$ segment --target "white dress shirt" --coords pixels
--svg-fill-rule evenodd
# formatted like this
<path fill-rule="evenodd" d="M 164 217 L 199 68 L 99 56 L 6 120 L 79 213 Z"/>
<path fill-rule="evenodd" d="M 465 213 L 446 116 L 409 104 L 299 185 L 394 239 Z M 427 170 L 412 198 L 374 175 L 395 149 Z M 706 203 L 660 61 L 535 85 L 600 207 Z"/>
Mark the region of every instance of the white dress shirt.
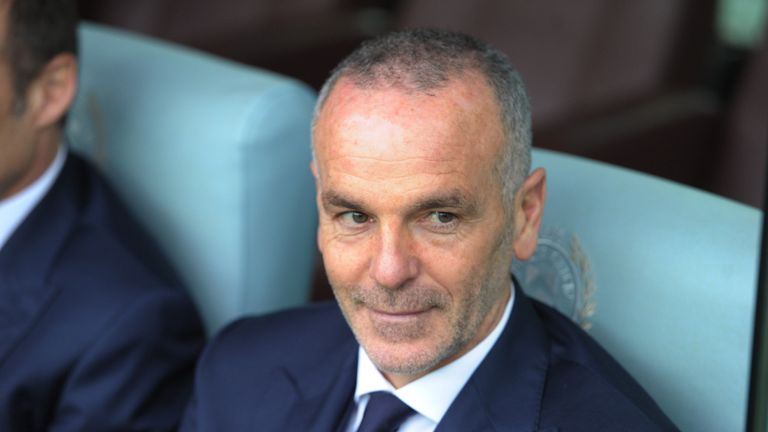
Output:
<path fill-rule="evenodd" d="M 356 406 L 347 426 L 346 432 L 354 432 L 360 424 L 371 392 L 382 391 L 392 393 L 416 412 L 401 425 L 399 432 L 433 432 L 463 387 L 497 341 L 509 318 L 514 301 L 514 288 L 505 308 L 502 318 L 490 334 L 471 350 L 456 360 L 398 389 L 394 388 L 374 365 L 364 350 L 359 346 L 358 356 L 357 381 L 354 398 Z"/>
<path fill-rule="evenodd" d="M 58 151 L 53 161 L 42 175 L 29 185 L 17 193 L 5 199 L 0 201 L 0 251 L 3 248 L 7 241 L 13 233 L 45 195 L 54 183 L 60 172 L 65 162 L 67 153 L 66 146 L 60 144 Z"/>

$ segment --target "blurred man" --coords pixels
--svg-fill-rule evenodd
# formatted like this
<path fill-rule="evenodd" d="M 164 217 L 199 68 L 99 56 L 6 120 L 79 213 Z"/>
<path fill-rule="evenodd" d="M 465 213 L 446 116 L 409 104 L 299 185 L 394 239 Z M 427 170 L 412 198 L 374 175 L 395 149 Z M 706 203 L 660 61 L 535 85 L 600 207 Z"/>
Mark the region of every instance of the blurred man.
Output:
<path fill-rule="evenodd" d="M 0 0 L 0 431 L 92 431 L 171 430 L 176 426 L 190 392 L 195 360 L 204 338 L 195 308 L 161 260 L 148 258 L 158 255 L 97 173 L 84 161 L 66 149 L 60 125 L 75 96 L 77 76 L 76 38 L 77 16 L 73 0 Z"/>
<path fill-rule="evenodd" d="M 545 196 L 545 173 L 541 168 L 529 173 L 531 132 L 528 102 L 520 77 L 501 53 L 463 34 L 417 30 L 392 34 L 365 44 L 340 64 L 321 92 L 313 128 L 314 163 L 320 221 L 318 242 L 337 303 L 244 320 L 223 331 L 208 349 L 198 369 L 195 394 L 182 428 L 203 431 L 417 431 L 648 430 L 676 429 L 634 380 L 588 336 L 561 314 L 527 297 L 507 271 L 513 258 L 528 259 L 535 251 Z"/>

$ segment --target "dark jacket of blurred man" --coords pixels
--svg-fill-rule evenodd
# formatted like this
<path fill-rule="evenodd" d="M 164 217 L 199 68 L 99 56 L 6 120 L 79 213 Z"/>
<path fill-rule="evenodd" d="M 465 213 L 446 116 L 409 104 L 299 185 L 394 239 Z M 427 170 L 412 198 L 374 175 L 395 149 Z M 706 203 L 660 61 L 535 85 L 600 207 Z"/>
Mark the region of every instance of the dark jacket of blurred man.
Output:
<path fill-rule="evenodd" d="M 512 259 L 529 259 L 535 251 L 547 187 L 543 169 L 530 170 L 531 127 L 528 100 L 520 77 L 502 53 L 466 35 L 436 30 L 410 30 L 387 35 L 364 44 L 337 67 L 320 93 L 313 126 L 313 162 L 319 215 L 318 244 L 337 302 L 240 321 L 221 332 L 205 352 L 197 372 L 195 393 L 181 429 L 188 431 L 395 431 L 403 432 L 552 431 L 675 431 L 675 427 L 638 384 L 596 342 L 563 315 L 529 298 L 508 273 Z"/>
<path fill-rule="evenodd" d="M 60 127 L 75 95 L 77 78 L 77 14 L 72 0 L 0 0 L 0 431 L 150 431 L 174 429 L 189 395 L 195 359 L 205 337 L 195 308 L 150 243 L 125 212 L 101 177 L 83 160 L 67 150 Z"/>

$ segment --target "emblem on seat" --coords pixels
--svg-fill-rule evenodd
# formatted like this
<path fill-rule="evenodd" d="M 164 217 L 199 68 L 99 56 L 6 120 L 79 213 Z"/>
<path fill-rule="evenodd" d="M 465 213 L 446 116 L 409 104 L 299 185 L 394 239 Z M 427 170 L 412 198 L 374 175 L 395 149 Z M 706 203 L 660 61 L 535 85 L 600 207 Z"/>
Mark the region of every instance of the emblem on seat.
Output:
<path fill-rule="evenodd" d="M 589 259 L 583 250 L 577 238 L 560 229 L 549 227 L 542 230 L 535 254 L 527 261 L 513 261 L 511 268 L 512 272 L 522 284 L 522 289 L 530 296 L 556 309 L 587 330 L 591 327 L 590 318 L 594 313 L 596 306 L 592 297 L 596 289 Z"/>

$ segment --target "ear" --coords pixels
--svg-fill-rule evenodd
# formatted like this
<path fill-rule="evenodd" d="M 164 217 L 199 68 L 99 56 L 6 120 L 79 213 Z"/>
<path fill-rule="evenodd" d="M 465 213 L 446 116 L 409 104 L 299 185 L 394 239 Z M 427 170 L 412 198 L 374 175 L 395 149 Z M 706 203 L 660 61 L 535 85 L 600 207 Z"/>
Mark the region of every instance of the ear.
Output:
<path fill-rule="evenodd" d="M 310 169 L 312 174 L 315 179 L 316 183 L 318 180 L 318 171 L 316 161 L 313 159 L 310 164 Z"/>
<path fill-rule="evenodd" d="M 315 180 L 316 194 L 315 196 L 318 214 L 318 218 L 322 218 L 321 198 L 320 183 L 318 172 L 317 164 L 315 160 L 313 159 L 310 164 L 310 169 Z M 319 222 L 316 232 L 316 240 L 317 248 L 322 256 L 323 250 L 321 234 L 321 228 Z"/>
<path fill-rule="evenodd" d="M 56 56 L 48 62 L 38 76 L 31 84 L 27 94 L 27 106 L 35 126 L 42 128 L 56 124 L 67 112 L 75 97 L 77 86 L 77 61 L 73 55 L 68 53 L 63 53 Z"/>
<path fill-rule="evenodd" d="M 514 220 L 515 236 L 513 244 L 514 252 L 517 259 L 522 260 L 530 258 L 536 250 L 546 194 L 546 173 L 542 168 L 538 168 L 527 178 L 516 194 L 514 205 Z"/>
<path fill-rule="evenodd" d="M 319 169 L 316 161 L 313 159 L 310 164 L 310 169 L 314 179 L 316 193 L 316 197 L 318 206 L 320 205 L 320 199 L 321 187 L 319 173 Z M 319 206 L 318 209 L 319 211 Z"/>

